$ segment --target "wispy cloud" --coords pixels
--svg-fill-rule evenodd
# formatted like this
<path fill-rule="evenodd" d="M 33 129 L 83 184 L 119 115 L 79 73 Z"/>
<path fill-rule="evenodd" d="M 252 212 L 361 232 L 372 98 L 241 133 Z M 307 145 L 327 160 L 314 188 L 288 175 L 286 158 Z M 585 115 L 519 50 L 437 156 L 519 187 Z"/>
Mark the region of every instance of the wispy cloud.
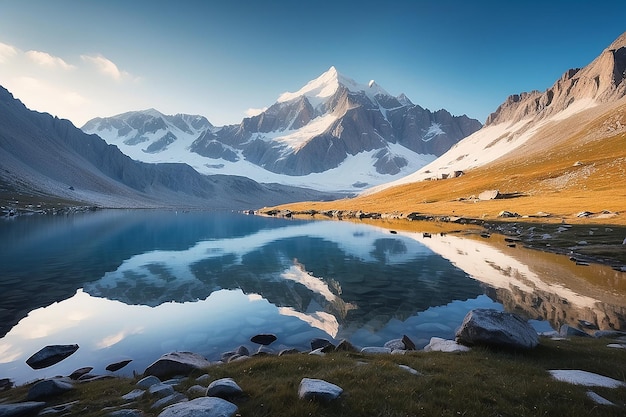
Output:
<path fill-rule="evenodd" d="M 267 107 L 262 107 L 264 108 L 251 108 L 247 109 L 244 113 L 247 117 L 252 117 L 260 114 L 267 110 Z"/>
<path fill-rule="evenodd" d="M 26 52 L 25 55 L 33 62 L 39 65 L 44 67 L 55 68 L 60 68 L 64 70 L 70 70 L 76 67 L 65 62 L 62 58 L 51 55 L 45 52 L 31 50 Z"/>
<path fill-rule="evenodd" d="M 0 42 L 0 63 L 6 62 L 9 59 L 17 55 L 18 53 L 18 49 L 11 45 L 10 45 Z"/>
<path fill-rule="evenodd" d="M 84 62 L 88 62 L 92 64 L 103 74 L 117 81 L 131 78 L 130 73 L 120 70 L 116 64 L 102 55 L 80 55 Z"/>

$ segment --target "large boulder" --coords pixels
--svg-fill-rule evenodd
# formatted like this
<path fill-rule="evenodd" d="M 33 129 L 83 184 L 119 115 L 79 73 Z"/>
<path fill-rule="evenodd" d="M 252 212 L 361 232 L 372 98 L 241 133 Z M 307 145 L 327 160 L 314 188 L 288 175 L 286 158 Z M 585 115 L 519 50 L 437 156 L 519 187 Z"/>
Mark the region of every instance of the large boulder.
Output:
<path fill-rule="evenodd" d="M 517 315 L 512 313 L 503 312 L 491 309 L 476 309 L 469 312 L 465 317 L 459 329 L 456 333 L 456 339 L 459 343 L 470 346 L 475 345 L 483 345 L 514 348 L 522 348 L 526 349 L 536 347 L 539 341 L 537 333 L 534 329 L 528 322 Z"/>
<path fill-rule="evenodd" d="M 53 365 L 63 360 L 78 350 L 79 347 L 76 343 L 71 345 L 50 345 L 43 348 L 27 359 L 26 362 L 32 369 L 42 369 Z"/>
<path fill-rule="evenodd" d="M 238 408 L 236 405 L 217 397 L 201 397 L 193 400 L 172 405 L 164 409 L 157 417 L 231 417 L 237 412 Z"/>
<path fill-rule="evenodd" d="M 144 372 L 145 376 L 153 375 L 161 379 L 179 375 L 187 375 L 194 370 L 200 370 L 210 366 L 212 363 L 202 356 L 198 354 L 190 352 L 172 352 L 162 356 L 148 367 Z"/>

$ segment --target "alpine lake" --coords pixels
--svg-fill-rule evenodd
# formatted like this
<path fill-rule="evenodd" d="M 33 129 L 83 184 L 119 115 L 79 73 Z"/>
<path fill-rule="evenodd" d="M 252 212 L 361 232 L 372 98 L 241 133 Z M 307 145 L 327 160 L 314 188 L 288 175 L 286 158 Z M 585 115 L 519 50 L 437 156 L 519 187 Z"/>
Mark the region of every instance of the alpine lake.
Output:
<path fill-rule="evenodd" d="M 511 311 L 526 317 L 539 332 L 550 331 L 566 324 L 573 327 L 606 330 L 626 330 L 626 274 L 601 265 L 577 265 L 565 256 L 523 248 L 495 235 L 488 239 L 458 231 L 435 233 L 390 230 L 371 223 L 309 219 L 286 219 L 222 212 L 130 210 L 104 210 L 63 216 L 22 216 L 0 221 L 0 378 L 9 378 L 17 384 L 57 375 L 68 375 L 79 367 L 94 366 L 93 373 L 106 374 L 105 366 L 128 359 L 133 361 L 115 374 L 140 373 L 164 353 L 190 350 L 216 362 L 223 353 L 245 344 L 253 353 L 257 347 L 249 338 L 260 333 L 274 333 L 278 339 L 269 347 L 277 352 L 287 347 L 307 351 L 313 338 L 323 338 L 336 342 L 346 339 L 356 346 L 381 346 L 406 334 L 420 349 L 434 336 L 451 339 L 467 312 L 478 307 Z M 78 344 L 80 349 L 64 360 L 45 369 L 32 370 L 25 361 L 46 345 Z"/>

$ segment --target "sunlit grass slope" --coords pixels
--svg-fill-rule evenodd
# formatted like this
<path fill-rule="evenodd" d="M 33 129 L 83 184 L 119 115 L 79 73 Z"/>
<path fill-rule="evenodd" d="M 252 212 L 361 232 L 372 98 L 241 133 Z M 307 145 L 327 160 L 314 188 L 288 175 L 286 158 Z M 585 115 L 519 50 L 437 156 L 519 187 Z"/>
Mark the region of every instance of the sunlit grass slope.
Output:
<path fill-rule="evenodd" d="M 330 202 L 308 202 L 285 205 L 280 208 L 294 210 L 361 210 L 365 212 L 404 213 L 417 212 L 435 215 L 451 215 L 490 219 L 496 218 L 503 209 L 524 215 L 534 215 L 539 212 L 550 213 L 553 219 L 560 220 L 626 224 L 626 104 L 621 104 L 612 108 L 598 107 L 576 115 L 568 119 L 551 122 L 535 134 L 526 144 L 493 163 L 464 173 L 461 177 L 442 180 L 416 182 L 387 189 L 374 194 Z M 469 198 L 489 189 L 497 189 L 504 195 L 509 194 L 517 197 L 485 201 L 478 201 Z M 622 213 L 618 216 L 596 220 L 577 218 L 576 214 L 583 211 L 598 213 L 604 210 Z"/>

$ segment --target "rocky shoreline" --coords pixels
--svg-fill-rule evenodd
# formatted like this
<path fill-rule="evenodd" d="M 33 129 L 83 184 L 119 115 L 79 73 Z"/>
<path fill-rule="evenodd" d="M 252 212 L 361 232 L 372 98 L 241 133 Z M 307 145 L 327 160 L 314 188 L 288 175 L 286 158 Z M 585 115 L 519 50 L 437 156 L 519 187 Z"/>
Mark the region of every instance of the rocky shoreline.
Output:
<path fill-rule="evenodd" d="M 123 405 L 101 410 L 105 415 L 113 417 L 134 417 L 147 415 L 136 406 L 138 401 L 148 399 L 151 408 L 159 417 L 180 416 L 236 416 L 238 409 L 236 402 L 246 394 L 232 377 L 213 379 L 205 372 L 215 365 L 244 361 L 261 356 L 280 356 L 304 354 L 322 356 L 336 352 L 349 352 L 367 355 L 404 355 L 417 348 L 408 335 L 392 340 L 381 347 L 374 346 L 358 348 L 345 339 L 335 345 L 330 340 L 318 338 L 311 340 L 311 351 L 303 352 L 293 349 L 284 349 L 277 353 L 268 347 L 278 339 L 274 334 L 257 334 L 249 340 L 259 348 L 253 353 L 244 345 L 223 354 L 220 361 L 212 362 L 201 355 L 190 352 L 172 352 L 164 355 L 147 367 L 131 391 L 121 396 Z M 427 352 L 468 352 L 475 346 L 485 346 L 498 349 L 529 350 L 539 345 L 539 337 L 548 337 L 558 340 L 574 337 L 612 338 L 609 348 L 626 349 L 626 332 L 599 331 L 592 335 L 582 330 L 565 325 L 557 332 L 539 335 L 526 320 L 515 314 L 486 309 L 477 309 L 469 312 L 457 331 L 455 340 L 444 340 L 434 336 L 423 350 Z M 123 378 L 112 373 L 122 369 L 132 361 L 126 360 L 106 366 L 111 373 L 103 375 L 91 374 L 92 367 L 79 368 L 68 376 L 44 379 L 29 385 L 25 401 L 10 404 L 0 403 L 0 416 L 65 415 L 80 408 L 80 400 L 53 405 L 55 398 L 75 389 L 76 385 L 113 378 Z M 340 397 L 344 390 L 331 382 L 316 378 L 304 377 L 298 387 L 298 397 L 304 401 L 331 402 Z M 549 370 L 553 378 L 571 383 L 614 388 L 625 387 L 625 382 L 581 370 Z M 31 367 L 38 369 L 53 365 L 72 355 L 79 347 L 75 345 L 46 346 L 26 361 Z M 590 390 L 587 395 L 597 404 L 616 405 Z M 397 365 L 403 370 L 418 377 L 421 373 L 407 365 Z M 9 379 L 1 379 L 4 392 L 13 388 Z M 188 388 L 181 392 L 182 385 Z"/>

